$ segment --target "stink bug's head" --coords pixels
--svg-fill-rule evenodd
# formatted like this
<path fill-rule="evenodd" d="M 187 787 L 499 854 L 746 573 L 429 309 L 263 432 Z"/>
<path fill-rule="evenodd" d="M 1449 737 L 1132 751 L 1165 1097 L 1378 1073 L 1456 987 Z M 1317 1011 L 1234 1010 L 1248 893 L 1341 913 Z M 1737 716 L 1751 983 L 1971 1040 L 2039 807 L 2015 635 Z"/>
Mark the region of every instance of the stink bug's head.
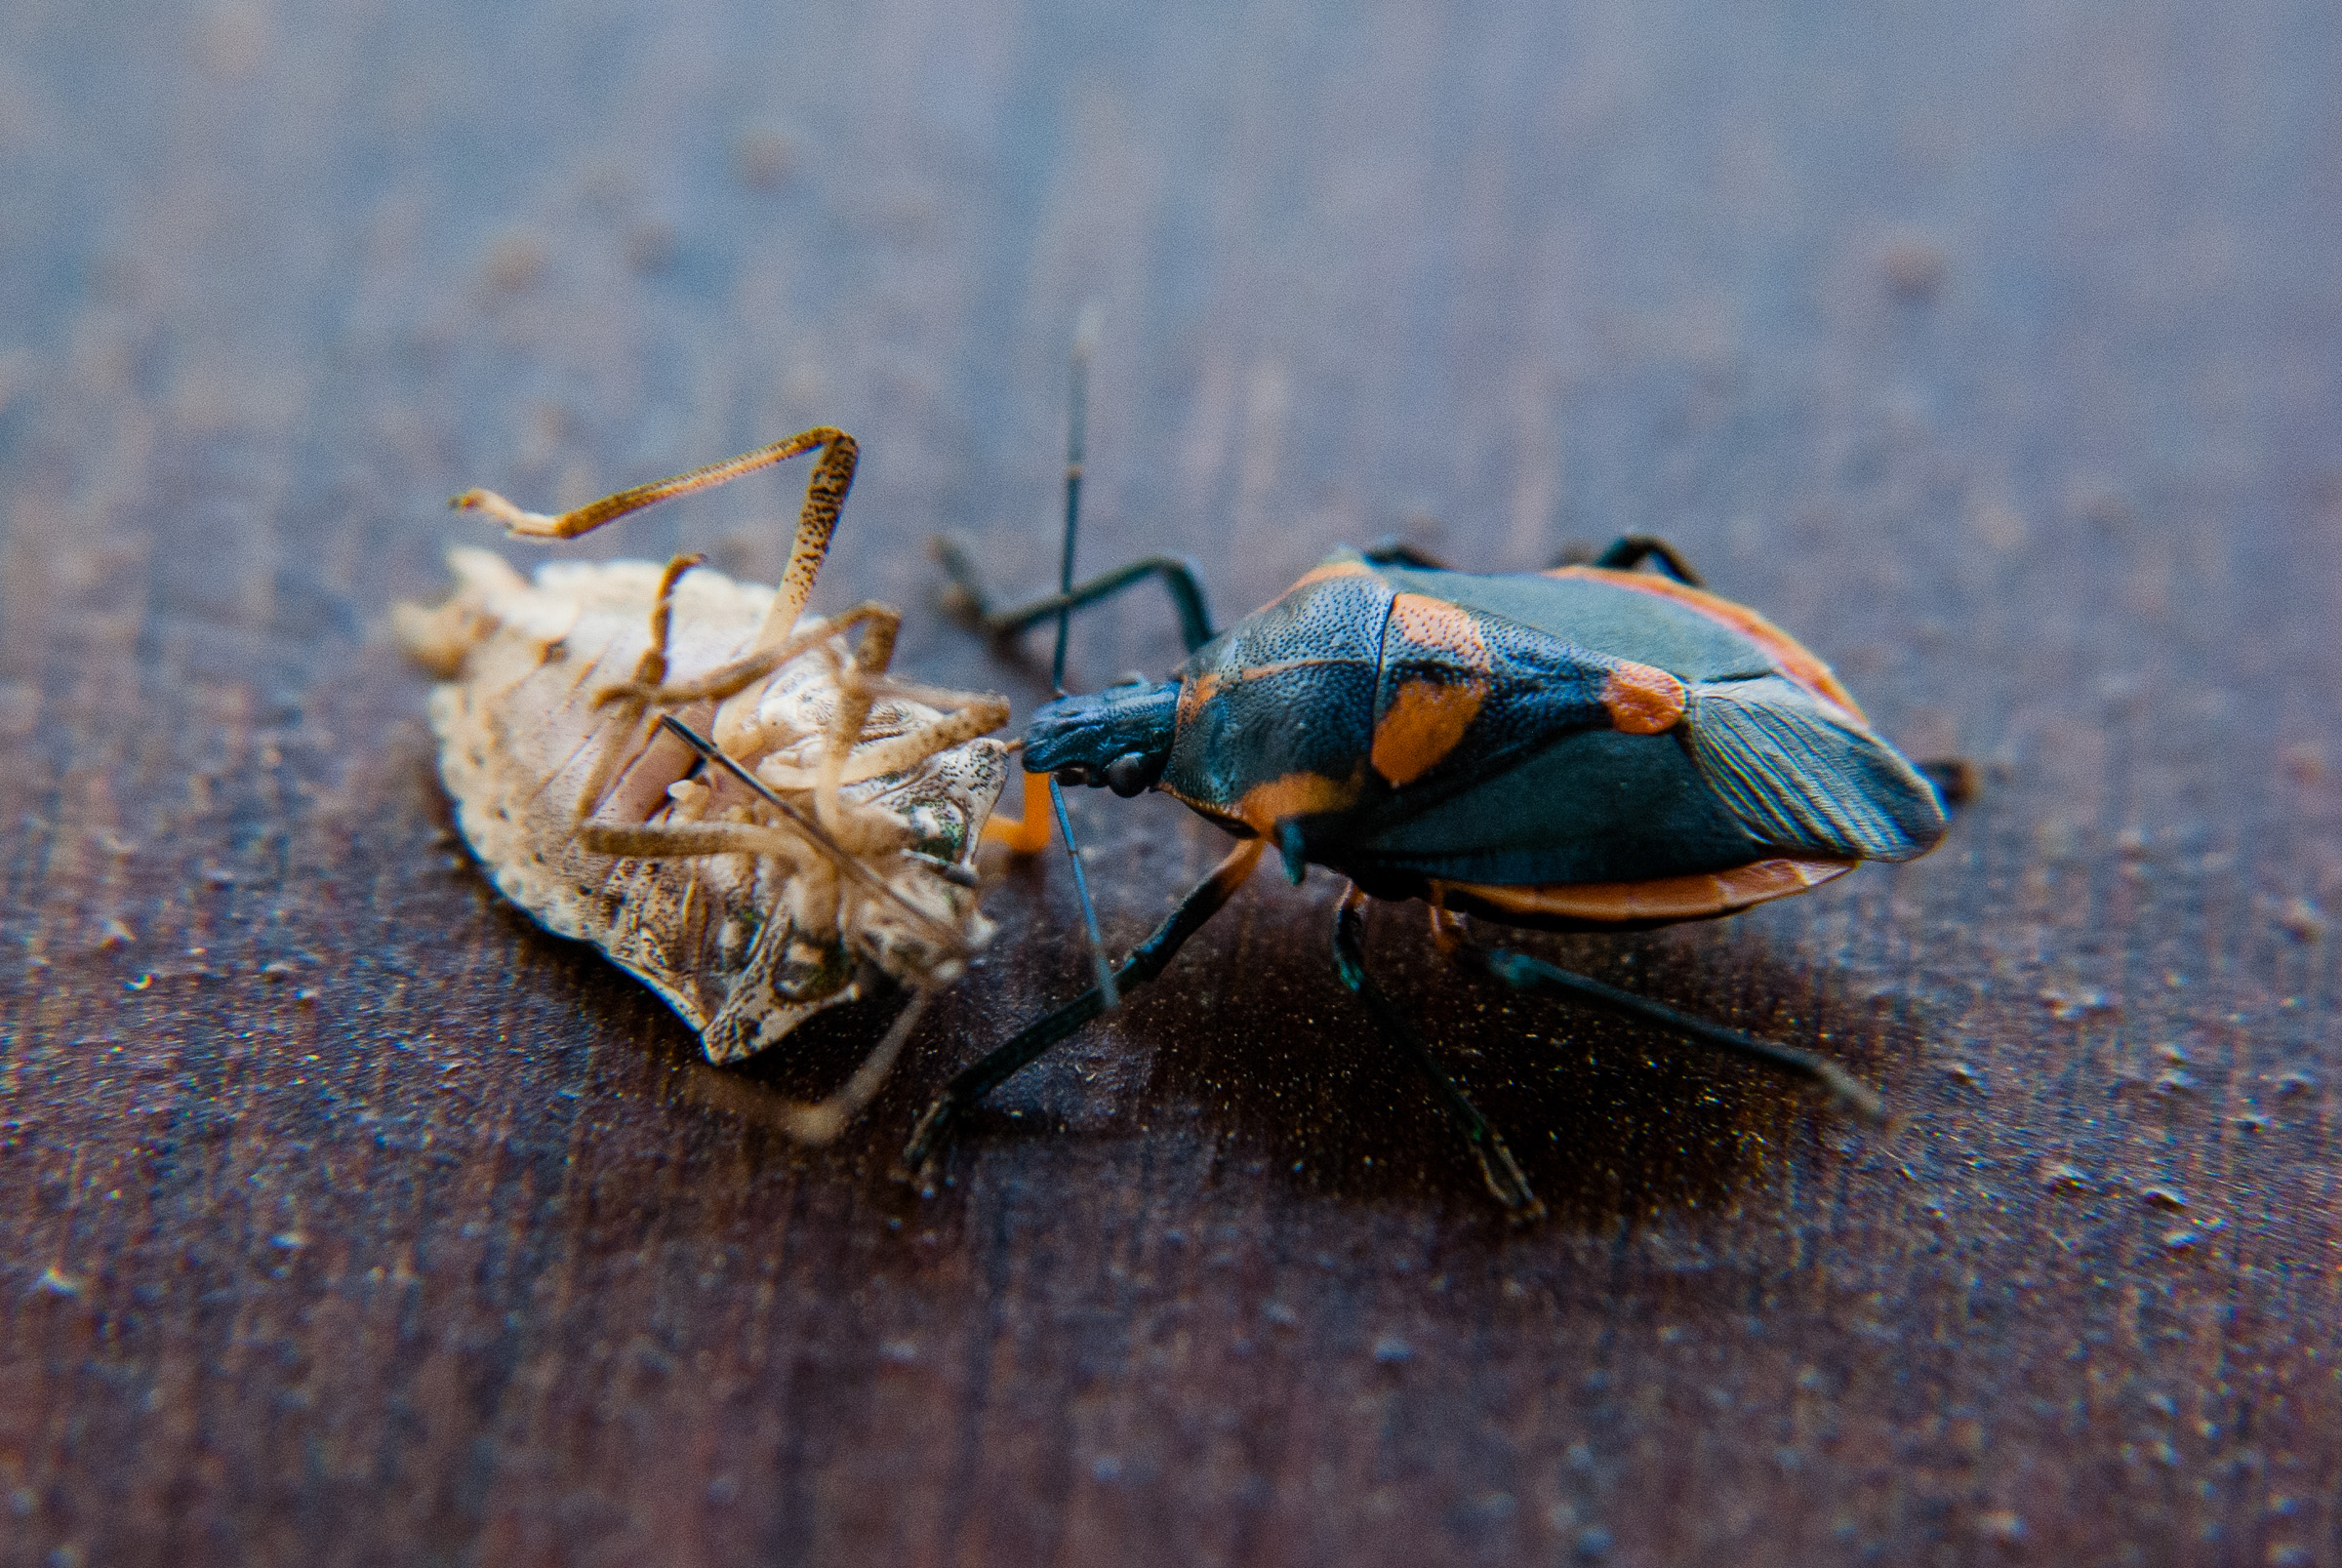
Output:
<path fill-rule="evenodd" d="M 1024 766 L 1030 773 L 1054 773 L 1064 783 L 1108 786 L 1126 798 L 1147 789 L 1161 776 L 1171 751 L 1180 689 L 1176 682 L 1115 686 L 1097 694 L 1059 697 L 1032 715 L 1025 738 Z"/>

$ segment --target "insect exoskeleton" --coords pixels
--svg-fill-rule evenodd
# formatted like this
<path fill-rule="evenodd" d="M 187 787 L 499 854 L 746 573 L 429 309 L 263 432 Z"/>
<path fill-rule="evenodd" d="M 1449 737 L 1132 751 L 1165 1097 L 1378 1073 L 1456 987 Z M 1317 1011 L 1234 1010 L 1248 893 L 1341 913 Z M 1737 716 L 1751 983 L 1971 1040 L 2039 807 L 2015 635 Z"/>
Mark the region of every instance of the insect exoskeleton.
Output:
<path fill-rule="evenodd" d="M 1010 745 L 987 737 L 1009 717 L 1006 699 L 923 685 L 889 673 L 899 613 L 871 602 L 828 619 L 801 614 L 856 462 L 852 438 L 826 427 L 553 517 L 525 512 L 487 491 L 456 498 L 526 538 L 571 539 L 631 511 L 816 448 L 822 449 L 781 586 L 737 583 L 684 556 L 669 562 L 546 563 L 531 579 L 480 548 L 451 550 L 457 591 L 437 607 L 397 606 L 395 629 L 411 655 L 440 680 L 428 707 L 463 836 L 501 891 L 551 932 L 590 943 L 656 991 L 699 1033 L 708 1060 L 729 1064 L 774 1045 L 810 1016 L 892 981 L 911 999 L 843 1090 L 783 1115 L 800 1139 L 831 1139 L 877 1089 L 932 990 L 957 978 L 993 931 L 981 909 L 975 852 L 1010 769 Z"/>
<path fill-rule="evenodd" d="M 1490 1192 L 1518 1216 L 1542 1211 L 1512 1152 L 1368 973 L 1362 928 L 1368 899 L 1428 903 L 1434 945 L 1513 987 L 1553 990 L 1814 1081 L 1865 1115 L 1882 1113 L 1875 1091 L 1816 1053 L 1739 1033 L 1521 953 L 1467 941 L 1459 915 L 1528 928 L 1623 931 L 1725 915 L 1833 880 L 1863 861 L 1903 862 L 1926 853 L 1947 830 L 1938 784 L 1877 732 L 1824 663 L 1755 611 L 1710 593 L 1664 541 L 1630 535 L 1594 559 L 1538 573 L 1460 573 L 1398 543 L 1336 552 L 1269 605 L 1215 635 L 1192 565 L 1162 555 L 1073 584 L 1070 524 L 1057 595 L 992 612 L 964 551 L 943 550 L 962 613 L 1003 637 L 1156 579 L 1170 591 L 1190 656 L 1170 677 L 1055 698 L 1030 719 L 1021 763 L 1059 782 L 1171 794 L 1238 839 L 1225 860 L 1094 989 L 1039 1019 L 952 1079 L 925 1113 L 902 1160 L 907 1174 L 929 1171 L 954 1120 L 1005 1079 L 1161 971 L 1272 850 L 1296 883 L 1313 864 L 1346 877 L 1332 938 L 1336 973 L 1388 1041 L 1417 1067 L 1475 1156 Z"/>

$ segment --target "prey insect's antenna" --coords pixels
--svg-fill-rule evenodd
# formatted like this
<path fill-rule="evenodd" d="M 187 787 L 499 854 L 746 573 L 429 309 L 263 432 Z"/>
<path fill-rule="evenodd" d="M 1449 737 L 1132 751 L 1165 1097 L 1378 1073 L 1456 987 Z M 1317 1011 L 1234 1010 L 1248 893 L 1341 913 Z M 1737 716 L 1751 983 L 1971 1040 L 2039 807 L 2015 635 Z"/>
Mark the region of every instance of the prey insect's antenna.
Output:
<path fill-rule="evenodd" d="M 808 815 L 779 795 L 732 757 L 672 714 L 662 714 L 660 723 L 707 760 L 721 767 L 746 787 L 780 812 L 799 830 L 829 856 L 852 880 L 891 901 L 950 951 L 964 955 L 967 947 L 955 931 L 912 904 L 872 872 Z"/>
<path fill-rule="evenodd" d="M 1065 521 L 1060 569 L 1060 597 L 1052 669 L 1053 695 L 1066 696 L 1064 678 L 1070 629 L 1073 566 L 1085 448 L 1087 380 L 1091 355 L 1100 325 L 1096 306 L 1085 308 L 1078 322 L 1070 374 L 1070 420 L 1065 490 Z M 1053 774 L 1048 781 L 1049 797 L 1069 855 L 1104 1008 L 1110 1011 L 1120 1001 L 1112 967 L 1107 956 L 1077 846 L 1058 780 Z"/>

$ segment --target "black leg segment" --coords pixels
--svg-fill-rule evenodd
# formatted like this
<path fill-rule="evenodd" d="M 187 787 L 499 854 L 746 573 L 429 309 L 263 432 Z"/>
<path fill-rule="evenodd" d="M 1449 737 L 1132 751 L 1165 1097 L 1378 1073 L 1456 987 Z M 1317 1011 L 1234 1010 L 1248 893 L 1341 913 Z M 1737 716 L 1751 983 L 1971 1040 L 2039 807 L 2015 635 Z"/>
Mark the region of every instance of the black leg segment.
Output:
<path fill-rule="evenodd" d="M 965 547 L 953 540 L 940 538 L 932 542 L 931 553 L 954 584 L 955 611 L 989 634 L 1006 639 L 1064 612 L 1078 610 L 1110 597 L 1151 577 L 1160 580 L 1178 615 L 1183 642 L 1191 654 L 1215 636 L 1196 566 L 1190 560 L 1158 555 L 1136 561 L 1060 593 L 1009 610 L 992 610 Z"/>
<path fill-rule="evenodd" d="M 1555 990 L 1606 1011 L 1654 1025 L 1670 1033 L 1817 1083 L 1864 1118 L 1878 1123 L 1886 1118 L 1878 1093 L 1836 1064 L 1814 1053 L 1761 1039 L 1721 1026 L 1662 1004 L 1516 952 L 1459 945 L 1456 950 L 1463 960 L 1516 988 Z"/>
<path fill-rule="evenodd" d="M 1041 1019 L 953 1077 L 920 1118 L 900 1159 L 897 1174 L 905 1180 L 921 1177 L 949 1139 L 953 1122 L 1003 1081 L 1105 1012 L 1105 996 L 1096 986 Z M 1263 840 L 1244 840 L 1182 901 L 1175 910 L 1112 973 L 1124 991 L 1157 978 L 1183 945 L 1229 901 L 1248 877 L 1262 856 Z"/>
<path fill-rule="evenodd" d="M 1633 535 L 1623 537 L 1607 547 L 1590 563 L 1598 568 L 1624 571 L 1635 569 L 1646 559 L 1656 560 L 1665 574 L 1687 585 L 1704 586 L 1704 580 L 1667 541 L 1653 536 Z"/>
<path fill-rule="evenodd" d="M 1442 1067 L 1407 1019 L 1390 1004 L 1366 973 L 1362 948 L 1362 912 L 1367 899 L 1353 885 L 1337 909 L 1332 946 L 1337 972 L 1344 985 L 1358 996 L 1381 1033 L 1421 1072 L 1474 1156 L 1489 1191 L 1519 1220 L 1537 1220 L 1545 1211 L 1502 1139 Z"/>
<path fill-rule="evenodd" d="M 1361 552 L 1365 560 L 1374 565 L 1395 565 L 1424 570 L 1449 571 L 1454 570 L 1449 564 L 1406 543 L 1395 536 L 1390 536 L 1376 542 Z"/>

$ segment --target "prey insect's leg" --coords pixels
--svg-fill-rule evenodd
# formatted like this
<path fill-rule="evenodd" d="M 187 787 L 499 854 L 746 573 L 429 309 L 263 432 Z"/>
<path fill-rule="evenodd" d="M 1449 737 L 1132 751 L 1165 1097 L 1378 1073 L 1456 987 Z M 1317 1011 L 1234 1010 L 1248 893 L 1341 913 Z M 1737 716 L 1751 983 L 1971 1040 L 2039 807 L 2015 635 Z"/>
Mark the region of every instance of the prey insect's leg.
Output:
<path fill-rule="evenodd" d="M 673 706 L 709 699 L 730 699 L 830 637 L 867 623 L 890 619 L 899 622 L 899 612 L 877 601 L 867 601 L 831 620 L 798 630 L 778 643 L 762 647 L 691 679 L 671 684 L 645 684 L 637 680 L 615 683 L 596 692 L 594 702 L 604 704 L 638 700 L 650 705 Z"/>
<path fill-rule="evenodd" d="M 1630 535 L 1616 541 L 1588 563 L 1597 568 L 1624 571 L 1633 570 L 1647 558 L 1656 560 L 1665 574 L 1687 585 L 1704 586 L 1704 580 L 1668 542 L 1655 536 Z"/>
<path fill-rule="evenodd" d="M 992 610 L 964 548 L 953 540 L 939 538 L 931 542 L 931 552 L 954 584 L 954 610 L 987 633 L 1006 639 L 1063 612 L 1077 610 L 1115 595 L 1151 577 L 1159 578 L 1174 604 L 1186 649 L 1191 654 L 1215 636 L 1194 563 L 1167 556 L 1147 557 L 1059 593 L 1011 610 Z"/>
<path fill-rule="evenodd" d="M 1103 993 L 1095 986 L 1071 1002 L 1047 1015 L 953 1077 L 920 1118 L 901 1157 L 898 1172 L 905 1180 L 926 1176 L 928 1163 L 939 1154 L 956 1119 L 1006 1079 L 1105 1011 Z M 1256 867 L 1265 844 L 1257 838 L 1240 841 L 1222 863 L 1187 895 L 1175 910 L 1113 972 L 1124 990 L 1156 978 L 1188 939 L 1225 905 Z"/>
<path fill-rule="evenodd" d="M 786 1101 L 778 1107 L 787 1132 L 794 1141 L 817 1147 L 834 1141 L 858 1112 L 877 1094 L 927 1005 L 931 992 L 923 987 L 913 990 L 912 997 L 838 1093 L 813 1103 Z M 708 1035 L 715 1036 L 722 1015 L 709 1025 Z"/>
<path fill-rule="evenodd" d="M 595 706 L 616 705 L 621 709 L 579 797 L 574 818 L 582 823 L 598 808 L 612 776 L 623 758 L 635 754 L 647 699 L 632 697 L 614 699 L 611 692 L 596 695 Z M 624 690 L 629 692 L 656 692 L 666 676 L 673 594 L 683 575 L 704 561 L 704 556 L 694 553 L 672 557 L 663 572 L 656 588 L 650 616 L 650 645 L 638 661 L 633 677 Z"/>
<path fill-rule="evenodd" d="M 1836 1064 L 1816 1054 L 1742 1033 L 1520 953 L 1458 944 L 1456 950 L 1461 958 L 1510 985 L 1525 989 L 1550 988 L 1610 1012 L 1652 1025 L 1668 1032 L 1815 1082 L 1868 1121 L 1881 1122 L 1886 1119 L 1878 1092 Z"/>
<path fill-rule="evenodd" d="M 484 511 L 518 537 L 570 540 L 658 503 L 719 486 L 750 472 L 818 448 L 823 452 L 811 474 L 788 564 L 773 606 L 756 642 L 761 646 L 784 639 L 798 617 L 826 553 L 856 466 L 858 446 L 852 437 L 834 427 L 817 426 L 734 458 L 622 491 L 559 515 L 527 512 L 493 492 L 474 488 L 453 499 L 452 507 Z"/>
<path fill-rule="evenodd" d="M 1363 1001 L 1379 1031 L 1424 1075 L 1445 1111 L 1471 1147 L 1491 1195 L 1522 1221 L 1541 1218 L 1545 1211 L 1502 1139 L 1443 1068 L 1406 1018 L 1391 1005 L 1366 973 L 1362 945 L 1362 915 L 1367 898 L 1353 884 L 1346 893 L 1337 910 L 1333 941 L 1334 959 L 1340 980 Z"/>

